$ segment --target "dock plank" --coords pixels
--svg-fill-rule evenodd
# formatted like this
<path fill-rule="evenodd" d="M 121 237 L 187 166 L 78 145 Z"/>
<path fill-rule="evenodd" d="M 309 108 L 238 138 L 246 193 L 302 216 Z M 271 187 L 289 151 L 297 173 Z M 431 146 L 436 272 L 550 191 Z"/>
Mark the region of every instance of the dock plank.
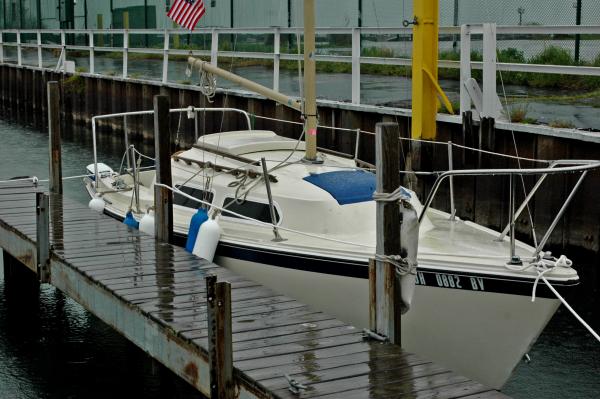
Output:
<path fill-rule="evenodd" d="M 104 215 L 89 210 L 86 205 L 57 196 L 51 196 L 50 237 L 53 248 L 53 262 L 60 264 L 59 274 L 51 277 L 57 285 L 154 356 L 161 359 L 183 378 L 205 393 L 208 382 L 206 363 L 208 329 L 205 277 L 211 275 L 231 283 L 233 347 L 234 366 L 243 377 L 242 386 L 251 397 L 304 398 L 446 398 L 483 399 L 502 398 L 506 396 L 392 345 L 366 341 L 358 329 L 313 308 L 191 254 L 181 248 L 163 243 Z M 17 230 L 34 243 L 36 237 L 35 193 L 45 188 L 15 182 L 8 187 L 0 187 L 0 222 Z M 290 393 L 285 373 L 309 387 L 298 395 Z M 179 355 L 160 352 L 170 345 Z M 202 366 L 197 370 L 189 364 L 199 361 Z M 113 307 L 100 306 L 111 302 Z"/>

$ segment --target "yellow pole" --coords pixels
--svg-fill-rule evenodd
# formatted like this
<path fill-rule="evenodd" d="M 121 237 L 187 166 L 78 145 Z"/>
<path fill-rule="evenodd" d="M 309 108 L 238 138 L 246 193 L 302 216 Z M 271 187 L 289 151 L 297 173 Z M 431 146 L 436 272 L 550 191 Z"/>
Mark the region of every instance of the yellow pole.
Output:
<path fill-rule="evenodd" d="M 316 73 L 315 50 L 315 0 L 304 0 L 304 84 L 305 104 L 304 109 L 306 120 L 306 147 L 305 160 L 313 162 L 317 161 L 317 125 L 316 86 Z"/>
<path fill-rule="evenodd" d="M 436 135 L 436 118 L 438 103 L 436 85 L 438 74 L 438 48 L 439 0 L 413 0 L 416 23 L 413 28 L 413 56 L 412 79 L 412 138 L 435 139 Z"/>

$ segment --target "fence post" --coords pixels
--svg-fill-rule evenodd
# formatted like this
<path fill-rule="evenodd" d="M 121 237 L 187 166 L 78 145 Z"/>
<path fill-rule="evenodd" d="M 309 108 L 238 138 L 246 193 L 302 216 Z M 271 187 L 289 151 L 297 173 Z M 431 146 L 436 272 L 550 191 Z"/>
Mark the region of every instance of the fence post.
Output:
<path fill-rule="evenodd" d="M 466 89 L 465 84 L 471 77 L 471 45 L 470 26 L 466 24 L 461 25 L 460 46 L 460 86 L 459 90 L 460 94 L 460 112 L 462 116 L 466 112 L 471 110 L 471 102 L 470 97 Z"/>
<path fill-rule="evenodd" d="M 43 68 L 43 57 L 42 44 L 41 33 L 38 29 L 37 34 L 37 50 L 38 62 L 38 66 L 39 68 Z"/>
<path fill-rule="evenodd" d="M 273 81 L 273 90 L 279 91 L 280 79 L 280 42 L 281 36 L 279 28 L 275 28 L 274 35 L 274 58 Z"/>
<path fill-rule="evenodd" d="M 17 62 L 18 66 L 22 66 L 22 51 L 21 38 L 21 34 L 20 30 L 17 30 L 16 34 L 17 44 Z"/>
<path fill-rule="evenodd" d="M 172 186 L 171 163 L 171 158 L 169 97 L 164 95 L 156 95 L 154 98 L 154 127 L 156 182 L 168 186 Z M 163 187 L 155 186 L 155 226 L 156 238 L 160 241 L 169 243 L 173 243 L 173 197 L 171 191 Z"/>
<path fill-rule="evenodd" d="M 360 62 L 361 54 L 361 30 L 358 28 L 353 28 L 352 31 L 352 103 L 356 104 L 360 104 L 360 99 L 361 95 L 360 90 L 361 68 Z"/>
<path fill-rule="evenodd" d="M 206 284 L 207 310 L 210 376 L 210 384 L 211 398 L 230 399 L 234 398 L 232 342 L 231 286 L 229 282 L 217 282 L 216 276 L 209 276 L 205 278 Z"/>
<path fill-rule="evenodd" d="M 47 283 L 50 281 L 49 266 L 49 255 L 50 251 L 49 234 L 49 196 L 41 192 L 36 192 L 36 237 L 37 271 L 40 282 Z"/>
<path fill-rule="evenodd" d="M 163 57 L 162 84 L 166 84 L 168 80 L 168 71 L 169 55 L 170 39 L 170 35 L 169 31 L 165 28 L 164 35 Z"/>
<path fill-rule="evenodd" d="M 129 38 L 129 34 L 127 29 L 126 29 L 123 34 L 123 59 L 122 61 L 123 65 L 122 66 L 123 70 L 122 75 L 123 73 L 123 78 L 127 78 L 128 74 L 128 58 Z"/>
<path fill-rule="evenodd" d="M 454 187 L 453 177 L 451 175 L 449 178 L 450 202 L 450 220 L 455 221 L 456 210 L 455 206 Z M 453 146 L 452 141 L 448 141 L 448 170 L 451 171 L 453 170 Z"/>
<path fill-rule="evenodd" d="M 47 83 L 48 99 L 48 116 L 49 138 L 50 165 L 49 176 L 49 190 L 51 194 L 63 194 L 62 179 L 61 141 L 60 95 L 60 91 L 58 82 L 52 81 Z"/>
<path fill-rule="evenodd" d="M 89 31 L 89 61 L 90 65 L 89 68 L 90 74 L 95 74 L 95 61 L 94 40 L 94 35 L 93 31 Z"/>
<path fill-rule="evenodd" d="M 496 25 L 492 23 L 483 23 L 483 90 L 482 113 L 482 117 L 494 117 L 497 111 L 495 106 L 497 102 L 496 98 L 497 94 L 496 89 Z"/>
<path fill-rule="evenodd" d="M 375 289 L 377 320 L 377 333 L 385 336 L 394 344 L 401 345 L 401 312 L 399 300 L 400 296 L 400 286 L 397 280 L 394 266 L 388 262 L 377 259 L 375 269 Z M 382 194 L 391 193 L 400 186 L 400 153 L 399 149 L 400 137 L 398 123 L 376 123 L 376 158 L 377 192 Z M 401 255 L 401 222 L 399 206 L 394 202 L 377 202 L 376 211 L 376 253 L 380 255 Z"/>
<path fill-rule="evenodd" d="M 62 66 L 62 72 L 64 73 L 66 72 L 66 68 L 65 63 L 67 59 L 66 44 L 66 39 L 65 30 L 61 30 L 60 36 L 61 40 L 61 54 L 62 60 L 58 61 L 63 63 L 62 64 L 58 64 Z"/>
<path fill-rule="evenodd" d="M 211 63 L 214 67 L 218 65 L 218 52 L 219 38 L 219 34 L 218 30 L 214 29 L 213 28 L 211 35 Z"/>
<path fill-rule="evenodd" d="M 3 32 L 0 32 L 0 64 L 3 64 L 4 62 L 4 57 Z"/>

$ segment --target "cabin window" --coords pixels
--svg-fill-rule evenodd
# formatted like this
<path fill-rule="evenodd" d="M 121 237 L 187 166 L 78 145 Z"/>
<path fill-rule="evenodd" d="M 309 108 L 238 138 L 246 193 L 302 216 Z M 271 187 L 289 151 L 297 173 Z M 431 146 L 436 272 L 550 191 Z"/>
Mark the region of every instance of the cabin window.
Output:
<path fill-rule="evenodd" d="M 193 197 L 206 202 L 212 203 L 213 197 L 213 193 L 211 192 L 183 185 L 175 185 L 176 188 L 185 193 Z M 197 209 L 202 206 L 202 204 L 189 198 L 177 193 L 174 193 L 173 200 L 174 205 Z"/>
<path fill-rule="evenodd" d="M 270 208 L 268 204 L 247 200 L 242 203 L 237 203 L 233 197 L 229 197 L 225 199 L 224 204 L 227 208 L 226 209 L 231 211 L 251 218 L 257 220 L 268 223 L 272 223 Z M 230 217 L 237 218 L 239 217 L 224 210 L 223 215 Z M 280 217 L 276 207 L 275 208 L 276 223 L 279 223 Z"/>

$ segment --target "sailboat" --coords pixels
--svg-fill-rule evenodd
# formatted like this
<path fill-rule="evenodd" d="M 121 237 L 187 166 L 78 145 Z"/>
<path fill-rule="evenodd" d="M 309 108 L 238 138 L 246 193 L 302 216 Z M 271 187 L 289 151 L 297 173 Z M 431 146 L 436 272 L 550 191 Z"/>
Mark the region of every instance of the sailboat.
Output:
<path fill-rule="evenodd" d="M 201 207 L 217 218 L 221 233 L 214 260 L 218 264 L 361 328 L 368 326 L 368 263 L 376 251 L 375 200 L 375 174 L 358 166 L 354 160 L 317 150 L 317 132 L 314 51 L 314 0 L 305 0 L 305 95 L 304 104 L 240 78 L 200 60 L 190 59 L 190 64 L 208 73 L 231 79 L 294 109 L 302 110 L 305 116 L 305 140 L 286 138 L 272 131 L 247 129 L 203 135 L 190 149 L 173 154 L 171 162 L 174 194 L 174 234 L 181 244 L 186 243 L 192 219 Z M 402 345 L 406 350 L 422 355 L 493 388 L 501 388 L 561 304 L 543 284 L 537 289 L 535 302 L 531 301 L 532 292 L 539 279 L 540 265 L 545 265 L 544 278 L 558 290 L 578 285 L 579 275 L 566 258 L 555 259 L 540 246 L 535 247 L 514 239 L 514 233 L 506 235 L 430 207 L 435 189 L 423 204 L 412 191 L 403 188 L 403 197 L 420 215 L 418 258 L 414 294 L 409 311 L 402 316 Z M 154 204 L 155 171 L 136 169 L 133 160 L 131 170 L 118 174 L 95 158 L 84 181 L 91 198 L 103 198 L 102 211 L 120 220 L 133 219 L 139 221 Z M 597 163 L 566 161 L 544 170 L 456 171 L 441 176 L 435 187 L 450 176 L 485 174 L 533 174 L 544 175 L 562 172 L 582 172 L 599 167 Z"/>

